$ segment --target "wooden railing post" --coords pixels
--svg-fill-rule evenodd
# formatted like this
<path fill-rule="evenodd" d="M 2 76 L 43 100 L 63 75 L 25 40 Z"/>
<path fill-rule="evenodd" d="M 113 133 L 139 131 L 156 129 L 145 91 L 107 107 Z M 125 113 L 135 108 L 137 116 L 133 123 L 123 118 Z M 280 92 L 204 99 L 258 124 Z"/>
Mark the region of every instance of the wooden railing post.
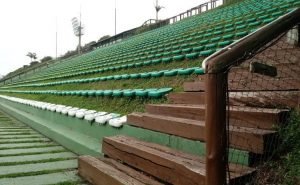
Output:
<path fill-rule="evenodd" d="M 227 145 L 226 124 L 226 95 L 227 73 L 220 73 L 214 74 L 208 73 L 205 80 L 206 108 L 205 124 L 206 146 L 206 185 L 222 185 L 226 184 L 226 173 L 227 155 L 226 149 Z"/>

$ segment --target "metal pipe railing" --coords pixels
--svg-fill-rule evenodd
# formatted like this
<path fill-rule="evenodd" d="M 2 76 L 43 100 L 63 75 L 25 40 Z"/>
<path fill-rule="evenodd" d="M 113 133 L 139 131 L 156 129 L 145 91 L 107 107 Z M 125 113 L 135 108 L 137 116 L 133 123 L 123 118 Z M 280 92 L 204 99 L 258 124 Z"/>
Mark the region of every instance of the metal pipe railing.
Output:
<path fill-rule="evenodd" d="M 206 185 L 223 185 L 227 183 L 226 175 L 227 169 L 227 158 L 228 160 L 227 152 L 228 140 L 226 132 L 227 132 L 227 114 L 226 109 L 228 80 L 227 82 L 228 71 L 231 67 L 235 66 L 245 61 L 245 56 L 251 56 L 251 54 L 256 52 L 260 48 L 296 25 L 300 23 L 300 8 L 298 8 L 270 23 L 258 30 L 219 51 L 207 58 L 203 61 L 202 66 L 205 70 L 206 76 L 205 83 L 206 91 L 205 95 L 206 101 L 205 129 L 206 139 Z"/>

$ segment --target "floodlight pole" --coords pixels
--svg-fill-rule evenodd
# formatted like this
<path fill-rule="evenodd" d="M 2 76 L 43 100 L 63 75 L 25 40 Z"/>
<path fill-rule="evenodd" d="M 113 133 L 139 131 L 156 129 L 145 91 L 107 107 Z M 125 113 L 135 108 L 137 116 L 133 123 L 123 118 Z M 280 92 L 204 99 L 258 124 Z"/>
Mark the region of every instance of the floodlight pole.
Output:
<path fill-rule="evenodd" d="M 158 0 L 156 0 L 156 16 L 156 21 L 158 21 L 158 11 L 160 10 L 157 9 L 158 7 Z"/>
<path fill-rule="evenodd" d="M 56 18 L 56 55 L 55 59 L 57 59 L 58 43 L 58 37 L 57 26 L 58 28 L 57 23 L 57 16 Z"/>
<path fill-rule="evenodd" d="M 78 50 L 78 54 L 81 54 L 81 33 L 82 29 L 81 22 L 81 5 L 80 8 L 80 19 L 79 23 L 80 21 L 79 26 L 79 39 Z"/>
<path fill-rule="evenodd" d="M 116 4 L 116 0 L 115 1 L 115 36 L 116 34 L 117 30 L 116 32 L 117 19 L 117 15 Z"/>

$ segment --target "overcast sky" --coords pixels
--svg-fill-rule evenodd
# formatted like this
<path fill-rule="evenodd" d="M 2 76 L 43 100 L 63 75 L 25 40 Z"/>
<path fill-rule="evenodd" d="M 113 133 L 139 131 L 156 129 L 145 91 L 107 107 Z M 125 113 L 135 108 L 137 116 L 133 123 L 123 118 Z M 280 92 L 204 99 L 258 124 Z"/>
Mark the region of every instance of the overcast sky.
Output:
<path fill-rule="evenodd" d="M 78 41 L 73 32 L 71 22 L 72 18 L 79 15 L 80 5 L 82 12 L 82 21 L 85 27 L 85 34 L 82 39 L 82 44 L 97 40 L 104 35 L 114 35 L 114 14 L 115 0 L 2 0 L 0 7 L 0 63 L 0 74 L 4 75 L 26 64 L 30 64 L 30 58 L 26 57 L 27 52 L 36 52 L 38 59 L 48 56 L 55 57 L 55 34 L 57 28 L 58 34 L 58 56 L 63 55 L 66 51 L 75 49 Z M 139 26 L 145 21 L 151 18 L 155 18 L 155 12 L 154 8 L 155 0 L 116 0 L 117 8 L 117 33 Z M 167 8 L 161 10 L 159 17 L 162 19 L 170 17 L 207 1 L 208 0 L 159 0 L 159 4 Z"/>

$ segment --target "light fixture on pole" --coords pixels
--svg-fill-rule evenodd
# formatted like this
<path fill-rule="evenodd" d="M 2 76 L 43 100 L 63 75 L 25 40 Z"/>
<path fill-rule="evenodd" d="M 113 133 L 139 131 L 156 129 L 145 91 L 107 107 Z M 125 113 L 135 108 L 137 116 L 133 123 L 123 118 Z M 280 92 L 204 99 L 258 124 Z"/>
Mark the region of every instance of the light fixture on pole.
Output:
<path fill-rule="evenodd" d="M 154 6 L 156 11 L 156 21 L 158 21 L 158 14 L 161 9 L 165 7 L 158 5 L 158 0 L 156 0 L 156 5 Z"/>
<path fill-rule="evenodd" d="M 81 54 L 81 37 L 84 33 L 83 30 L 84 32 L 83 28 L 84 28 L 81 22 L 81 11 L 80 13 L 79 22 L 77 17 L 72 18 L 71 22 L 72 20 L 73 29 L 75 36 L 77 36 L 79 38 L 78 49 L 78 54 Z"/>

